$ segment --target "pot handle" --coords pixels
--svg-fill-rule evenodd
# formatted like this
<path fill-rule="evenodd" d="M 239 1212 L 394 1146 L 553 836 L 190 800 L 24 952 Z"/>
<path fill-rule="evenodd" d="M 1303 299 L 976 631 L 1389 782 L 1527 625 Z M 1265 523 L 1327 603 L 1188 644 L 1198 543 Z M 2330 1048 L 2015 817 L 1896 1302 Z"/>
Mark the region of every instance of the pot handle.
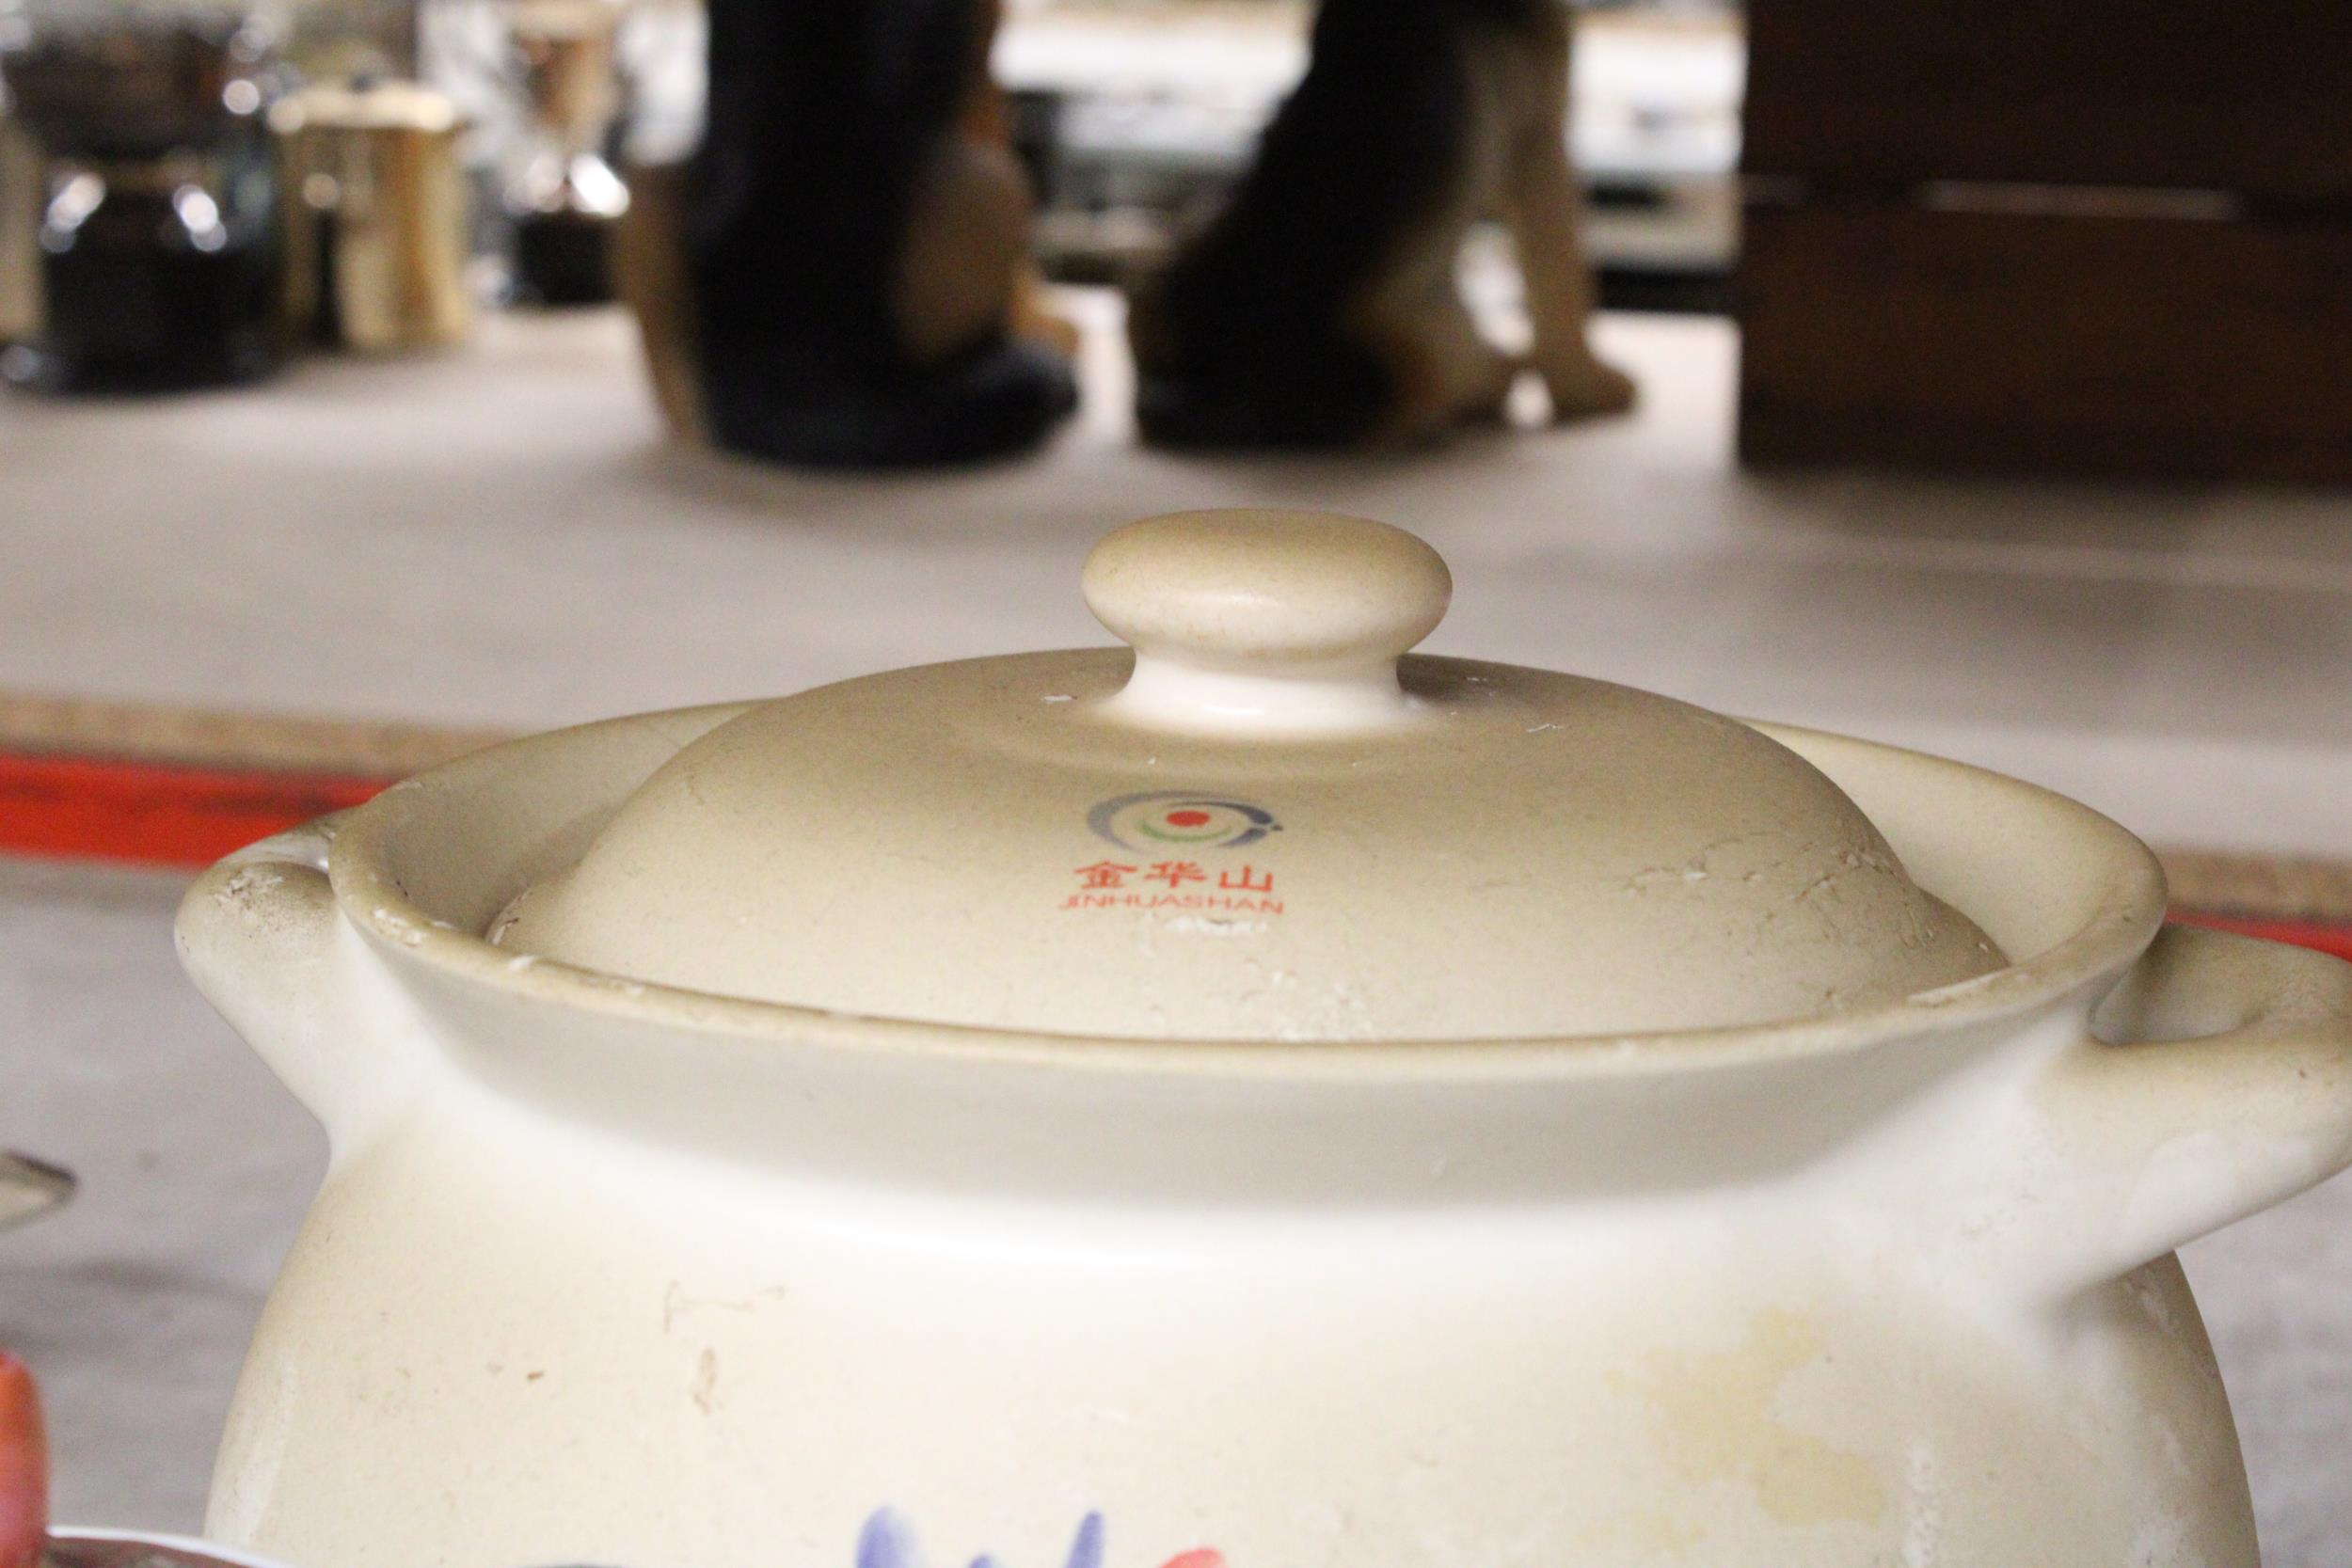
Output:
<path fill-rule="evenodd" d="M 2201 928 L 2169 926 L 2101 1005 L 2093 1021 L 2098 1038 L 2062 1055 L 2030 1095 L 2057 1167 L 2042 1166 L 2050 1186 L 2028 1268 L 2062 1294 L 2114 1279 L 2215 1229 L 2284 1200 L 2352 1165 L 2352 964 L 2308 949 Z"/>
<path fill-rule="evenodd" d="M 342 813 L 293 828 L 231 854 L 203 873 L 183 896 L 174 928 L 181 962 L 203 995 L 326 1129 L 334 1154 L 340 1157 L 405 1101 L 416 1053 L 408 1043 L 413 1035 L 385 1022 L 398 1016 L 403 1002 L 375 959 L 342 915 L 326 874 L 328 851 Z"/>

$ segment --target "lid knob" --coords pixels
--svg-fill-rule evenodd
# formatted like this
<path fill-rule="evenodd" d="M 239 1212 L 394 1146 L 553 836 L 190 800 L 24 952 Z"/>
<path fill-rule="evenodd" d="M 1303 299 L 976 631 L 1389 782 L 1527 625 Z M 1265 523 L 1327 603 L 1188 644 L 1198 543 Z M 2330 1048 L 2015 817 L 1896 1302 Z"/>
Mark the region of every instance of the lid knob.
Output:
<path fill-rule="evenodd" d="M 1430 546 L 1408 532 L 1370 519 L 1313 512 L 1236 509 L 1181 513 L 1148 518 L 1119 529 L 1096 545 L 1084 568 L 1083 588 L 1090 610 L 1106 627 L 1136 650 L 1136 671 L 1112 705 L 1123 717 L 1171 726 L 1280 731 L 1354 727 L 1404 716 L 1412 705 L 1396 682 L 1396 661 L 1440 623 L 1453 587 L 1445 563 Z"/>

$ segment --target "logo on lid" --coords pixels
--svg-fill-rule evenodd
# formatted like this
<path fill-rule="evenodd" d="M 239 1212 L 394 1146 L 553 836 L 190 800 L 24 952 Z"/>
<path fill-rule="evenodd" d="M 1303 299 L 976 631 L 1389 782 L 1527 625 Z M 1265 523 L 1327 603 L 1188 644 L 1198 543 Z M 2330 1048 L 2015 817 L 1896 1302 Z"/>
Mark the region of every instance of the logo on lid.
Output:
<path fill-rule="evenodd" d="M 1230 848 L 1252 845 L 1281 829 L 1272 813 L 1261 807 L 1231 799 L 1205 797 L 1181 791 L 1158 791 L 1118 796 L 1097 803 L 1089 813 L 1089 827 L 1099 837 L 1120 848 L 1141 852 L 1168 847 L 1189 848 Z"/>

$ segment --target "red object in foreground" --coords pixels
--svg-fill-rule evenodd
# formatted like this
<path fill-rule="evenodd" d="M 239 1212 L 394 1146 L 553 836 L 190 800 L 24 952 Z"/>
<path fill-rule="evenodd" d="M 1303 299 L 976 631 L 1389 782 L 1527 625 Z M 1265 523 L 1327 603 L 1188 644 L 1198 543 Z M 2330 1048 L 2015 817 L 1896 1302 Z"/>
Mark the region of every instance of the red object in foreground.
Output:
<path fill-rule="evenodd" d="M 0 851 L 128 861 L 152 864 L 203 866 L 249 843 L 323 815 L 361 803 L 395 781 L 383 778 L 187 767 L 124 760 L 0 751 Z"/>
<path fill-rule="evenodd" d="M 48 1473 L 45 1439 L 37 1391 L 29 1374 L 21 1363 L 0 1352 L 0 1568 L 36 1568 L 41 1560 L 47 1532 Z"/>
<path fill-rule="evenodd" d="M 2352 924 L 2333 924 L 2315 921 L 2293 921 L 2176 910 L 2169 916 L 2174 923 L 2232 932 L 2307 947 L 2352 961 Z"/>

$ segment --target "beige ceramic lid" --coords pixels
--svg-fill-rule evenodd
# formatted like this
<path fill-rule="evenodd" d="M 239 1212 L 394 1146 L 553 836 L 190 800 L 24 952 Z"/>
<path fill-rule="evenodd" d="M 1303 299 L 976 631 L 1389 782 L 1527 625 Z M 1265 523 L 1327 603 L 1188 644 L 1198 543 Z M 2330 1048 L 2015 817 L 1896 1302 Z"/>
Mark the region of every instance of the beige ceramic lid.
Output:
<path fill-rule="evenodd" d="M 1998 968 L 2004 960 L 1975 925 L 1921 891 L 1851 800 L 1796 753 L 1732 719 L 1619 686 L 1518 667 L 1406 655 L 1443 616 L 1452 585 L 1443 562 L 1416 537 L 1367 520 L 1305 514 L 1229 511 L 1151 518 L 1104 538 L 1084 571 L 1089 605 L 1131 647 L 977 659 L 860 678 L 755 707 L 688 746 L 628 800 L 572 868 L 524 893 L 491 931 L 504 946 L 620 975 L 735 996 L 897 1018 L 1091 1035 L 1262 1039 L 1456 1038 L 1628 1033 L 1782 1021 L 1888 1002 Z"/>

